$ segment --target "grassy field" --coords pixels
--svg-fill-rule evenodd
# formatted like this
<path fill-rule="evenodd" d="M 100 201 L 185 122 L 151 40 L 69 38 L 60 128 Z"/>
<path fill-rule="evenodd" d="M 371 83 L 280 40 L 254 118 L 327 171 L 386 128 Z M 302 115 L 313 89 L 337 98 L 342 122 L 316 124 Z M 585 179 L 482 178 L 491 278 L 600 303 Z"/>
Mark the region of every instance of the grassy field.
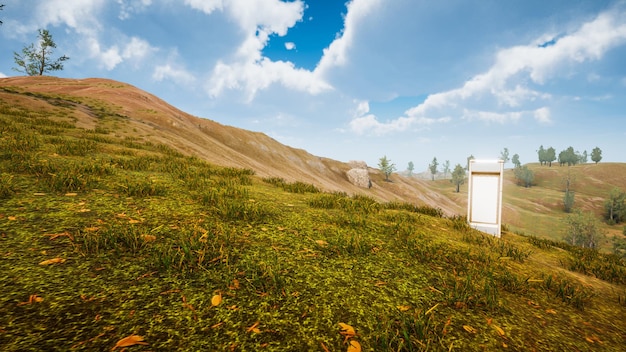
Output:
<path fill-rule="evenodd" d="M 604 210 L 604 202 L 609 196 L 612 189 L 617 188 L 626 191 L 626 163 L 581 164 L 569 167 L 555 164 L 551 167 L 531 163 L 527 165 L 535 174 L 535 179 L 532 187 L 528 188 L 517 185 L 513 170 L 507 169 L 504 173 L 503 196 L 503 212 L 502 221 L 505 226 L 513 232 L 523 233 L 560 242 L 565 235 L 567 226 L 564 220 L 569 214 L 564 212 L 563 203 L 565 184 L 569 172 L 571 190 L 575 193 L 574 209 L 579 209 L 585 212 L 593 213 L 600 223 L 600 228 L 604 235 L 604 240 L 598 245 L 604 252 L 612 252 L 612 237 L 623 238 L 624 224 L 607 225 L 603 220 Z M 455 193 L 454 187 L 449 180 L 438 180 L 426 183 L 431 189 L 466 207 L 467 201 L 467 184 L 462 185 L 459 193 Z"/>
<path fill-rule="evenodd" d="M 4 92 L 0 101 L 0 347 L 4 351 L 108 351 L 125 349 L 139 351 L 432 351 L 507 350 L 617 351 L 626 343 L 626 262 L 615 256 L 571 247 L 557 241 L 505 232 L 501 241 L 469 229 L 462 217 L 444 217 L 439 209 L 400 202 L 381 203 L 367 196 L 322 192 L 310 184 L 258 177 L 251 170 L 220 167 L 180 153 L 168 146 L 117 132 L 125 118 L 109 111 L 105 102 L 89 102 L 99 113 L 93 130 L 76 127 L 71 102 L 59 96 L 39 96 L 40 107 L 15 104 L 28 92 Z"/>

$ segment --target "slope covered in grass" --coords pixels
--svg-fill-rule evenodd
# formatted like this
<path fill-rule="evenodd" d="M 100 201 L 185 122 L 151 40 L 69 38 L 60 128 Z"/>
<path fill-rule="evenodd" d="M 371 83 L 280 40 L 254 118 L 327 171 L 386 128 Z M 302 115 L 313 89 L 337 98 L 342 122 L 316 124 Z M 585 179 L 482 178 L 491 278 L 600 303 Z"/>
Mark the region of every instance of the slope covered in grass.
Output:
<path fill-rule="evenodd" d="M 625 260 L 547 240 L 505 233 L 500 241 L 469 229 L 463 218 L 443 216 L 441 209 L 399 201 L 377 202 L 373 197 L 322 191 L 308 183 L 257 175 L 253 170 L 213 165 L 164 145 L 118 132 L 127 117 L 115 115 L 103 105 L 91 128 L 77 124 L 80 119 L 67 113 L 66 100 L 57 100 L 57 112 L 38 106 L 14 104 L 29 92 L 12 92 L 12 102 L 0 100 L 0 348 L 4 351 L 79 350 L 121 350 L 128 341 L 147 343 L 134 345 L 131 350 L 184 351 L 194 350 L 345 351 L 358 345 L 365 351 L 480 350 L 619 350 L 624 344 L 626 301 Z"/>

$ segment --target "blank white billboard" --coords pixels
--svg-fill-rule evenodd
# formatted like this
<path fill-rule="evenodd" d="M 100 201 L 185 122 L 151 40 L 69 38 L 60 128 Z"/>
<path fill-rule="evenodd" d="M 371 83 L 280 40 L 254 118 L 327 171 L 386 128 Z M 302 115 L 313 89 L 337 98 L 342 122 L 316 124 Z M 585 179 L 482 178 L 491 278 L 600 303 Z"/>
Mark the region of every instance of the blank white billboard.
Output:
<path fill-rule="evenodd" d="M 470 226 L 484 232 L 500 237 L 502 198 L 503 163 L 501 160 L 493 161 L 470 160 L 469 177 L 468 208 L 468 219 Z"/>

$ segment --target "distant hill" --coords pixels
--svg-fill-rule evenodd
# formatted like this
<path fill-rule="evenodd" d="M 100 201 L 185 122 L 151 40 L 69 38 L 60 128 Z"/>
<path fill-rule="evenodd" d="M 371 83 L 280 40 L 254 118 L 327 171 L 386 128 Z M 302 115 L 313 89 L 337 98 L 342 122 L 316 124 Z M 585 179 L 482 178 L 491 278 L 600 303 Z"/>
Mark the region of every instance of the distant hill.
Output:
<path fill-rule="evenodd" d="M 19 105 L 53 113 L 62 108 L 76 119 L 76 126 L 89 130 L 97 129 L 111 135 L 143 142 L 163 143 L 185 154 L 192 155 L 218 165 L 250 169 L 262 177 L 278 177 L 290 182 L 299 181 L 312 184 L 323 190 L 369 195 L 383 201 L 397 200 L 441 208 L 448 215 L 465 215 L 467 210 L 467 185 L 462 186 L 461 193 L 455 193 L 449 179 L 442 179 L 443 174 L 438 174 L 435 181 L 430 181 L 430 173 L 426 171 L 409 177 L 403 172 L 391 175 L 391 182 L 385 182 L 382 174 L 371 165 L 369 169 L 373 187 L 369 189 L 359 188 L 349 182 L 346 173 L 351 166 L 347 163 L 313 155 L 303 150 L 286 146 L 264 134 L 224 125 L 209 119 L 196 117 L 179 110 L 153 95 L 128 84 L 106 79 L 66 79 L 44 76 L 0 78 L 0 99 Z M 561 219 L 566 215 L 562 210 L 563 182 L 569 168 L 571 174 L 572 188 L 576 193 L 574 206 L 601 215 L 604 200 L 612 188 L 617 187 L 626 190 L 626 163 L 602 163 L 578 165 L 571 167 L 528 165 L 535 173 L 535 185 L 528 189 L 517 186 L 511 169 L 505 170 L 503 223 L 515 230 L 559 240 L 563 227 Z M 609 235 L 621 235 L 621 226 L 605 227 Z"/>
<path fill-rule="evenodd" d="M 364 193 L 385 201 L 394 199 L 439 207 L 449 214 L 458 213 L 461 209 L 448 199 L 432 192 L 426 183 L 420 180 L 394 176 L 393 183 L 384 182 L 384 176 L 374 169 L 369 169 L 373 184 L 371 189 L 358 188 L 349 182 L 346 173 L 351 167 L 346 163 L 313 155 L 303 150 L 286 146 L 264 134 L 224 125 L 208 119 L 196 117 L 179 110 L 153 95 L 128 84 L 106 79 L 95 78 L 85 79 L 66 79 L 44 76 L 40 77 L 13 77 L 0 79 L 0 98 L 16 104 L 54 112 L 62 104 L 77 120 L 77 126 L 87 129 L 108 129 L 110 133 L 133 139 L 166 144 L 186 154 L 194 155 L 217 165 L 247 168 L 255 171 L 260 177 L 279 177 L 289 181 L 299 181 L 313 184 L 324 190 L 345 192 L 349 194 Z"/>
<path fill-rule="evenodd" d="M 387 183 L 378 170 L 371 168 L 372 188 L 356 188 L 346 178 L 350 165 L 284 146 L 262 134 L 226 126 L 185 114 L 155 97 L 123 83 L 99 79 L 77 80 L 38 77 L 0 79 L 0 351 L 60 350 L 85 351 L 197 351 L 554 351 L 623 351 L 626 322 L 626 258 L 549 239 L 560 239 L 564 214 L 560 208 L 563 178 L 569 173 L 579 208 L 600 214 L 604 197 L 614 187 L 624 187 L 625 164 L 579 165 L 571 168 L 530 165 L 536 174 L 536 184 L 529 189 L 515 185 L 512 170 L 504 172 L 504 230 L 500 240 L 471 229 L 463 217 L 467 201 L 467 184 L 457 193 L 448 179 L 425 180 L 394 174 Z M 604 227 L 619 237 L 621 226 Z"/>

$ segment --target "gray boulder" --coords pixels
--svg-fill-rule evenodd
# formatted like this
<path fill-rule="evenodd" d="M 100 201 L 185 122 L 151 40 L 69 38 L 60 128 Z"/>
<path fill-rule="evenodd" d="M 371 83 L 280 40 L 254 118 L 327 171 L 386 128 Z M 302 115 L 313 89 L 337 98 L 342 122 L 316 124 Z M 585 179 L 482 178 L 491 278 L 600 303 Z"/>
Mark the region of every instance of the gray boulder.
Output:
<path fill-rule="evenodd" d="M 349 164 L 352 168 L 348 170 L 346 174 L 350 182 L 355 185 L 359 187 L 366 188 L 371 188 L 372 183 L 370 179 L 368 170 L 367 165 L 364 161 L 350 161 Z"/>

